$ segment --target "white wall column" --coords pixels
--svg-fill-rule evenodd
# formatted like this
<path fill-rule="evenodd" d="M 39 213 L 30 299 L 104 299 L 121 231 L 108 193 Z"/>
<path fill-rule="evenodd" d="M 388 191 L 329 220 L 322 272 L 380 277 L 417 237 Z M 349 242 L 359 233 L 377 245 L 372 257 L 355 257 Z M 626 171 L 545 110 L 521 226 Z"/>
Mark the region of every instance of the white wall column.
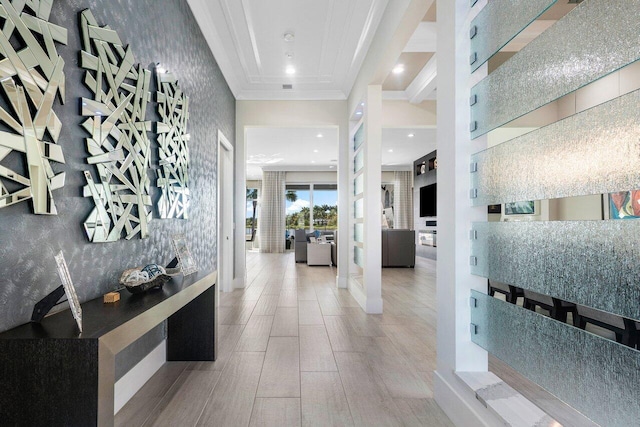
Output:
<path fill-rule="evenodd" d="M 365 129 L 364 166 L 365 170 L 364 179 L 365 194 L 364 201 L 364 281 L 366 296 L 366 303 L 365 312 L 370 313 L 382 313 L 383 307 L 381 293 L 381 272 L 382 245 L 381 228 L 382 208 L 380 198 L 382 172 L 381 167 L 382 113 L 382 85 L 369 85 L 366 92 L 364 125 Z"/>
<path fill-rule="evenodd" d="M 470 48 L 469 30 L 471 18 L 469 0 L 438 0 L 437 8 L 438 94 L 437 139 L 438 161 L 438 250 L 437 283 L 438 319 L 437 342 L 437 369 L 434 375 L 435 399 L 455 424 L 461 426 L 493 425 L 497 420 L 475 397 L 473 393 L 455 375 L 455 371 L 486 371 L 488 362 L 487 352 L 471 342 L 470 327 L 470 289 L 486 291 L 486 280 L 470 274 L 470 231 L 472 221 L 486 221 L 486 208 L 472 208 L 470 201 L 470 155 L 486 146 L 486 140 L 471 141 L 469 128 L 470 120 L 469 96 L 472 83 L 469 64 Z"/>
<path fill-rule="evenodd" d="M 339 127 L 338 164 L 337 168 L 338 180 L 338 220 L 337 249 L 337 271 L 336 284 L 338 288 L 348 288 L 348 283 L 350 259 L 349 255 L 350 251 L 351 231 L 349 225 L 349 221 L 351 209 L 350 204 L 350 196 L 353 192 L 353 188 L 349 178 L 349 172 L 351 167 L 350 157 L 350 153 L 353 142 L 349 139 L 349 125 Z M 347 124 L 349 119 L 345 117 Z"/>
<path fill-rule="evenodd" d="M 233 288 L 244 288 L 246 284 L 245 234 L 246 222 L 246 151 L 245 127 L 236 120 L 236 134 L 235 155 L 234 164 L 235 162 L 234 205 L 234 211 L 233 236 L 235 242 L 234 247 L 234 258 L 233 263 L 234 267 L 233 284 Z"/>

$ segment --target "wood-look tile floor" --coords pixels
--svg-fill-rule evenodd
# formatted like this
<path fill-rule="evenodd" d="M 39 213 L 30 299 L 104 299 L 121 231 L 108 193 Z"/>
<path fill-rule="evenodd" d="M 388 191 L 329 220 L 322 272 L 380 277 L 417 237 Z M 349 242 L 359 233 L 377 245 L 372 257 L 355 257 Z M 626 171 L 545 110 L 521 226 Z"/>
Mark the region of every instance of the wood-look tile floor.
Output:
<path fill-rule="evenodd" d="M 435 262 L 420 259 L 415 269 L 383 269 L 384 315 L 366 315 L 347 291 L 335 288 L 335 267 L 309 267 L 303 263 L 295 263 L 293 254 L 263 254 L 247 252 L 247 289 L 220 294 L 219 321 L 219 352 L 217 361 L 195 363 L 169 362 L 148 382 L 116 416 L 116 426 L 361 426 L 401 425 L 430 426 L 451 426 L 450 421 L 434 402 L 431 381 L 436 352 Z"/>
<path fill-rule="evenodd" d="M 453 426 L 433 399 L 432 374 L 436 366 L 436 308 L 435 261 L 418 258 L 415 269 L 383 269 L 384 315 L 366 315 L 347 291 L 335 288 L 335 267 L 309 267 L 303 263 L 295 263 L 293 254 L 263 254 L 247 252 L 247 288 L 220 295 L 218 344 L 219 352 L 216 362 L 167 362 L 115 417 L 117 426 L 405 426 Z M 502 377 L 503 371 L 515 389 L 527 388 L 527 382 L 494 360 L 492 370 Z M 551 397 L 546 409 L 557 419 L 571 420 L 571 412 Z M 547 402 L 546 396 L 536 389 L 535 396 L 539 404 Z"/>

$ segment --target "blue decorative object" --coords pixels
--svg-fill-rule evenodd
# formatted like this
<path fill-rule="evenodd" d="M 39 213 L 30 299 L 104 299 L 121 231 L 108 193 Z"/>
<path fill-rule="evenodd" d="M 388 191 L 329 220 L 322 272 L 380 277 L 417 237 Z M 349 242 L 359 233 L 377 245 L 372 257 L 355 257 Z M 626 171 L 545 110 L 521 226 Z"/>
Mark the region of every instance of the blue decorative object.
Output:
<path fill-rule="evenodd" d="M 140 271 L 148 273 L 149 280 L 150 279 L 151 279 L 158 275 L 165 274 L 165 272 L 164 268 L 156 264 L 150 264 L 146 266 Z"/>

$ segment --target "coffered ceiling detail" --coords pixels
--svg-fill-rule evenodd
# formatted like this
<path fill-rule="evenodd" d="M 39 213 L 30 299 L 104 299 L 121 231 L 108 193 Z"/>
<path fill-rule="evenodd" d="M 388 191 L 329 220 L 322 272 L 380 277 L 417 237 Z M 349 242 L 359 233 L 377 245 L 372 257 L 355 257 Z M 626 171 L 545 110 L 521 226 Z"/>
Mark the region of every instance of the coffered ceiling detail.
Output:
<path fill-rule="evenodd" d="M 323 0 L 275 0 L 267 2 L 260 0 L 187 0 L 235 96 L 239 99 L 344 99 L 348 96 L 389 0 Z M 283 85 L 291 85 L 292 89 L 284 89 Z"/>

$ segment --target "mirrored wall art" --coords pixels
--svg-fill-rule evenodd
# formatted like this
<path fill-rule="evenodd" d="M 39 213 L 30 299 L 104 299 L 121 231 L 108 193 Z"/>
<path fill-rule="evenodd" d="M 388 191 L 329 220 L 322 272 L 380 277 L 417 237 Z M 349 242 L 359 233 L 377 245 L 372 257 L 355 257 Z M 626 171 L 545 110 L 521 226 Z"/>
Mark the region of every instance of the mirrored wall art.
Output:
<path fill-rule="evenodd" d="M 134 65 L 135 61 L 130 46 L 124 47 L 117 33 L 107 27 L 100 27 L 89 9 L 79 14 L 82 37 L 81 66 L 86 70 L 84 83 L 93 93 L 93 99 L 82 98 L 82 115 L 87 118 L 81 126 L 91 135 L 85 139 L 90 157 L 86 158 L 88 163 L 96 166 L 97 180 L 90 171 L 85 171 L 86 184 L 83 196 L 92 198 L 96 206 L 83 224 L 90 242 L 112 242 L 123 238 L 130 239 L 136 236 L 148 238 L 148 225 L 152 218 L 149 176 L 150 144 L 147 132 L 151 131 L 151 122 L 145 120 L 147 103 L 151 100 L 149 90 L 151 74 L 139 65 Z"/>
<path fill-rule="evenodd" d="M 476 138 L 606 75 L 640 59 L 640 34 L 637 15 L 640 8 L 640 0 L 620 1 L 584 1 L 474 87 L 471 92 L 477 97 L 477 103 L 471 107 L 471 119 L 478 126 L 471 132 L 472 138 Z"/>
<path fill-rule="evenodd" d="M 476 307 L 471 308 L 471 322 L 477 326 L 477 334 L 471 334 L 472 341 L 512 367 L 532 381 L 538 384 L 600 425 L 618 427 L 637 425 L 640 414 L 640 352 L 636 350 L 544 316 L 472 290 L 472 296 L 476 301 Z"/>
<path fill-rule="evenodd" d="M 474 223 L 472 227 L 475 232 L 471 244 L 471 254 L 478 262 L 470 268 L 473 274 L 547 295 L 628 318 L 640 320 L 640 245 L 635 237 L 640 234 L 640 220 L 609 220 L 605 221 L 557 221 L 547 222 L 539 221 Z"/>
<path fill-rule="evenodd" d="M 158 206 L 159 213 L 161 218 L 171 218 L 188 219 L 189 194 L 189 152 L 188 143 L 191 137 L 187 132 L 187 125 L 189 117 L 189 101 L 180 88 L 174 75 L 157 67 L 156 75 L 158 90 L 157 94 L 158 112 L 161 120 L 157 124 L 160 166 L 158 173 L 157 185 L 162 191 Z"/>
<path fill-rule="evenodd" d="M 0 107 L 0 121 L 3 125 L 0 131 L 0 208 L 31 200 L 34 214 L 58 214 L 51 191 L 64 187 L 65 172 L 55 172 L 52 163 L 65 163 L 62 148 L 57 144 L 62 125 L 53 108 L 57 96 L 64 104 L 65 90 L 64 59 L 56 52 L 56 44 L 67 44 L 67 30 L 48 21 L 54 0 L 11 1 L 3 0 L 1 4 L 2 31 L 0 35 L 0 83 L 8 104 Z M 16 170 L 15 163 L 8 163 L 14 152 L 24 159 L 24 171 Z"/>
<path fill-rule="evenodd" d="M 476 55 L 471 63 L 471 70 L 474 71 L 482 65 L 492 56 L 505 46 L 514 37 L 518 34 L 557 1 L 555 0 L 492 0 L 487 3 L 474 19 L 471 24 L 471 53 Z"/>
<path fill-rule="evenodd" d="M 473 155 L 470 162 L 477 163 L 477 172 L 471 173 L 472 188 L 477 189 L 477 197 L 471 201 L 476 206 L 508 202 L 549 199 L 582 195 L 607 193 L 636 188 L 640 182 L 640 91 L 636 91 L 549 125 Z"/>

